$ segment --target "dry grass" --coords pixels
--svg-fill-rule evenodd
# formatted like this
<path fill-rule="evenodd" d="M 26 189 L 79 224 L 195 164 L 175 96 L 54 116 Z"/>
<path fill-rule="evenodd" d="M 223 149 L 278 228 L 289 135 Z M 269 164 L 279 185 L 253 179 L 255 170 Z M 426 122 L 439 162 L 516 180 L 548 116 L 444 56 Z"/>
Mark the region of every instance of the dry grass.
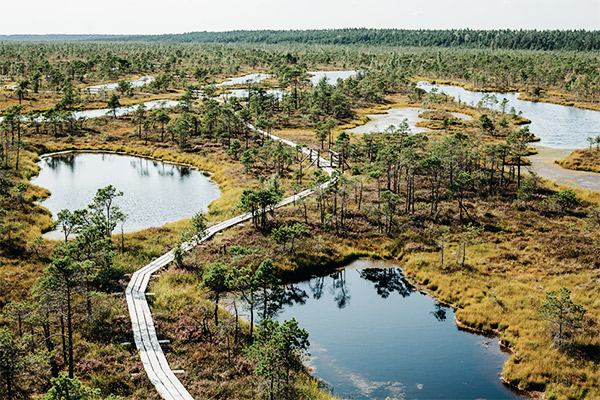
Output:
<path fill-rule="evenodd" d="M 600 395 L 600 368 L 593 349 L 600 349 L 595 323 L 600 319 L 600 300 L 598 296 L 600 277 L 594 233 L 585 230 L 583 207 L 567 215 L 548 214 L 537 202 L 513 205 L 505 198 L 478 199 L 476 208 L 472 209 L 475 219 L 486 229 L 467 248 L 466 266 L 462 268 L 456 260 L 463 226 L 457 221 L 455 203 L 444 202 L 440 216 L 451 232 L 445 252 L 447 262 L 441 267 L 435 226 L 400 217 L 397 224 L 405 227 L 390 237 L 377 234 L 375 227 L 366 222 L 360 211 L 351 218 L 353 226 L 341 238 L 319 228 L 314 202 L 309 205 L 309 221 L 310 237 L 300 240 L 294 253 L 288 256 L 281 254 L 280 247 L 268 236 L 255 232 L 249 224 L 233 228 L 202 247 L 197 254 L 192 253 L 187 261 L 193 270 L 218 259 L 228 265 L 256 265 L 266 257 L 273 258 L 282 270 L 282 276 L 287 280 L 298 280 L 310 275 L 327 273 L 347 260 L 359 256 L 394 258 L 402 260 L 406 274 L 422 288 L 429 291 L 440 300 L 458 307 L 457 317 L 466 328 L 499 335 L 503 344 L 514 351 L 503 372 L 503 378 L 514 387 L 530 391 L 543 390 L 549 398 L 595 398 Z M 537 313 L 546 293 L 563 286 L 572 287 L 574 301 L 588 309 L 589 328 L 578 340 L 579 345 L 567 350 L 553 348 L 548 325 L 537 318 Z M 277 212 L 275 224 L 303 222 L 302 213 L 299 207 L 290 206 Z M 221 250 L 235 245 L 261 250 L 258 254 L 242 258 L 222 254 Z M 375 189 L 372 183 L 365 186 L 365 198 L 372 197 Z M 176 303 L 175 298 L 167 298 L 165 304 Z M 422 221 L 424 217 L 420 212 L 416 221 Z"/>
<path fill-rule="evenodd" d="M 567 169 L 587 171 L 600 173 L 600 150 L 596 149 L 591 149 L 578 149 L 573 151 L 569 156 L 564 159 L 556 161 L 556 163 Z"/>
<path fill-rule="evenodd" d="M 591 110 L 600 111 L 600 104 L 593 102 L 581 101 L 573 98 L 567 94 L 549 91 L 546 91 L 545 96 L 534 96 L 526 92 L 521 92 L 519 96 L 519 100 L 525 100 L 535 102 L 542 102 L 562 105 Z"/>
<path fill-rule="evenodd" d="M 441 300 L 458 306 L 457 317 L 470 328 L 499 334 L 503 343 L 514 350 L 502 375 L 511 384 L 526 390 L 546 389 L 546 393 L 561 398 L 600 398 L 598 361 L 552 348 L 546 325 L 536 317 L 545 292 L 564 286 L 572 287 L 575 301 L 585 306 L 591 319 L 597 321 L 600 315 L 598 259 L 593 247 L 593 234 L 584 230 L 583 210 L 563 216 L 545 214 L 536 205 L 514 206 L 510 204 L 511 198 L 489 198 L 470 205 L 476 218 L 485 226 L 500 228 L 483 233 L 477 242 L 468 245 L 466 268 L 460 268 L 454 259 L 462 229 L 452 202 L 442 204 L 441 217 L 452 231 L 446 255 L 450 260 L 444 268 L 440 265 L 435 233 L 420 219 L 398 218 L 397 225 L 404 227 L 391 237 L 380 235 L 361 210 L 352 210 L 352 228 L 341 238 L 319 227 L 314 203 L 309 206 L 310 237 L 299 241 L 292 256 L 285 255 L 269 236 L 258 233 L 248 224 L 232 228 L 205 245 L 187 258 L 188 272 L 172 268 L 153 284 L 152 290 L 157 293 L 153 306 L 157 320 L 159 335 L 182 335 L 182 331 L 195 331 L 179 324 L 187 316 L 202 317 L 206 303 L 198 290 L 199 268 L 216 259 L 235 265 L 256 264 L 266 257 L 272 257 L 281 268 L 283 277 L 288 280 L 301 279 L 313 273 L 325 273 L 357 255 L 403 259 L 406 274 Z M 33 137 L 25 163 L 28 178 L 36 172 L 35 153 L 73 149 L 93 149 L 115 151 L 193 165 L 213 173 L 213 179 L 219 183 L 223 196 L 211 205 L 210 221 L 223 220 L 236 214 L 235 206 L 244 187 L 257 184 L 255 177 L 242 173 L 242 167 L 225 155 L 224 149 L 204 142 L 201 149 L 185 152 L 174 146 L 135 139 L 128 120 L 103 118 L 89 123 L 90 130 L 87 135 L 57 140 L 46 136 Z M 233 363 L 222 340 L 199 338 L 195 341 L 180 340 L 182 336 L 173 336 L 172 352 L 168 356 L 173 365 L 190 371 L 183 379 L 197 393 L 211 398 L 236 396 L 243 398 L 253 392 L 255 385 L 243 362 Z M 133 271 L 172 247 L 188 222 L 181 222 L 126 235 L 126 251 L 115 262 L 124 270 Z M 19 273 L 25 271 L 33 278 L 44 263 L 31 262 L 24 264 L 5 263 L 3 272 L 10 282 L 22 281 L 23 288 L 31 286 L 31 278 L 24 279 Z M 261 251 L 245 259 L 223 258 L 218 249 L 241 245 Z M 291 206 L 277 212 L 275 224 L 302 222 L 300 206 Z M 400 97 L 394 97 L 392 103 L 361 111 L 355 123 L 364 122 L 364 113 L 384 112 L 389 107 L 409 104 Z M 314 134 L 301 129 L 289 129 L 280 132 L 288 137 L 309 142 Z M 140 387 L 130 398 L 140 399 L 154 396 L 140 373 Z M 49 218 L 42 211 L 38 220 L 30 222 L 32 238 Z M 584 344 L 599 347 L 596 330 L 593 325 Z M 585 201 L 599 201 L 599 194 L 579 192 Z M 374 197 L 374 182 L 365 186 L 365 199 Z M 108 346 L 115 361 L 126 349 Z M 132 370 L 139 368 L 133 356 L 123 362 Z M 31 196 L 44 196 L 43 190 L 32 188 L 27 192 Z M 102 350 L 83 349 L 81 354 L 86 356 Z M 127 315 L 122 304 L 118 315 Z M 314 382 L 309 380 L 308 387 L 315 388 Z"/>
<path fill-rule="evenodd" d="M 575 98 L 568 94 L 559 90 L 554 90 L 546 89 L 543 96 L 534 96 L 528 92 L 528 88 L 513 86 L 508 87 L 504 86 L 499 87 L 489 86 L 481 87 L 473 85 L 472 82 L 461 79 L 443 80 L 424 77 L 412 77 L 412 81 L 434 81 L 438 84 L 458 86 L 470 91 L 489 92 L 510 93 L 519 92 L 519 99 L 528 101 L 552 103 L 567 106 L 572 106 L 578 108 L 594 110 L 600 111 L 600 104 L 595 102 L 585 101 Z"/>
<path fill-rule="evenodd" d="M 21 103 L 23 107 L 23 114 L 32 111 L 36 111 L 43 112 L 53 108 L 61 101 L 61 93 L 55 94 L 44 92 L 38 93 L 28 93 Z M 119 102 L 123 106 L 132 106 L 149 101 L 156 100 L 177 99 L 183 92 L 183 90 L 174 90 L 165 94 L 148 94 L 139 92 L 138 88 L 131 96 L 120 96 Z M 91 94 L 81 94 L 80 98 L 82 102 L 77 109 L 84 110 L 102 109 L 107 107 L 107 101 L 110 97 L 110 93 L 104 95 L 95 93 Z M 0 94 L 0 111 L 19 104 L 18 98 L 11 91 L 2 91 Z"/>
<path fill-rule="evenodd" d="M 544 218 L 530 211 L 514 212 L 505 208 L 494 208 L 495 219 L 500 220 L 502 230 L 498 234 L 486 233 L 467 248 L 467 268 L 458 267 L 455 260 L 458 244 L 455 237 L 446 250 L 446 266 L 441 266 L 439 251 L 417 252 L 406 256 L 405 270 L 409 277 L 430 290 L 441 300 L 457 306 L 457 318 L 468 327 L 481 331 L 498 334 L 503 344 L 512 349 L 513 353 L 503 370 L 503 378 L 513 386 L 526 390 L 545 390 L 547 395 L 553 394 L 561 398 L 597 398 L 600 394 L 600 377 L 599 358 L 591 353 L 591 358 L 553 348 L 547 324 L 538 319 L 537 312 L 547 292 L 566 286 L 573 289 L 574 301 L 586 307 L 591 325 L 583 339 L 588 349 L 600 349 L 595 326 L 600 317 L 599 281 L 597 251 L 594 247 L 594 233 L 584 231 L 581 219 L 571 216 L 556 218 Z"/>

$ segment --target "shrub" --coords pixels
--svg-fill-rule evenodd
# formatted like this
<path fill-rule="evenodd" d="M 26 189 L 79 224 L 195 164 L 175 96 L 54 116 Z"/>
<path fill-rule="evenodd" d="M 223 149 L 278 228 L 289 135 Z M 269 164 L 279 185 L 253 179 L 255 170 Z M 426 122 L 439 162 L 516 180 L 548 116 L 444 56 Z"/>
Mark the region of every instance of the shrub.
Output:
<path fill-rule="evenodd" d="M 576 193 L 572 190 L 568 189 L 554 194 L 547 199 L 542 203 L 549 211 L 565 213 L 571 211 L 579 205 L 580 201 L 577 197 Z"/>

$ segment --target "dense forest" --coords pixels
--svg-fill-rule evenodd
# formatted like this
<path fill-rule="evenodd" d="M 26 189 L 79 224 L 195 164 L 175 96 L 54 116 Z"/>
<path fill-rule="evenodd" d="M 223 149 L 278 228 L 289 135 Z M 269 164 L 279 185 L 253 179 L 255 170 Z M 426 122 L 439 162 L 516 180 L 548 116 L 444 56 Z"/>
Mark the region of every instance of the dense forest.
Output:
<path fill-rule="evenodd" d="M 600 32 L 580 30 L 474 30 L 468 29 L 434 30 L 376 29 L 358 28 L 349 28 L 347 29 L 310 30 L 249 30 L 218 32 L 192 32 L 180 34 L 148 35 L 47 35 L 30 35 L 0 36 L 0 40 L 24 41 L 67 40 L 98 41 L 119 41 L 179 43 L 241 43 L 264 44 L 309 44 L 332 45 L 387 46 L 473 48 L 519 50 L 550 50 L 591 51 L 600 50 Z"/>
<path fill-rule="evenodd" d="M 57 90 L 66 84 L 79 85 L 104 79 L 117 79 L 128 74 L 158 74 L 157 84 L 170 86 L 174 84 L 180 88 L 198 81 L 206 83 L 225 75 L 235 75 L 246 69 L 258 69 L 269 71 L 285 57 L 293 58 L 305 68 L 344 69 L 353 68 L 382 72 L 385 79 L 420 77 L 431 79 L 450 79 L 474 88 L 502 90 L 523 90 L 536 95 L 539 101 L 546 95 L 540 92 L 541 88 L 557 91 L 562 95 L 561 101 L 597 103 L 600 98 L 600 59 L 596 53 L 575 53 L 567 52 L 426 48 L 378 48 L 360 49 L 350 46 L 277 46 L 232 44 L 174 44 L 158 43 L 152 44 L 130 43 L 47 43 L 43 44 L 23 43 L 11 43 L 0 46 L 0 74 L 8 81 L 27 83 L 35 92 L 42 84 L 46 90 Z"/>

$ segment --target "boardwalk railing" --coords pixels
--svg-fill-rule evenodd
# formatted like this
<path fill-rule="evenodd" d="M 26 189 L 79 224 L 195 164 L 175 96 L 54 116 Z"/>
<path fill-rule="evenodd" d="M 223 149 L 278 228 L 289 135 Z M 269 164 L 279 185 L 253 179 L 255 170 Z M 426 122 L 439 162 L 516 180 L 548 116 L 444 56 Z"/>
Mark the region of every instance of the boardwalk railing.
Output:
<path fill-rule="evenodd" d="M 150 380 L 162 397 L 167 400 L 189 400 L 193 398 L 175 375 L 171 369 L 159 342 L 149 306 L 146 297 L 146 291 L 151 277 L 155 272 L 169 264 L 174 260 L 174 252 L 171 250 L 142 268 L 133 274 L 125 292 L 130 316 L 135 343 L 145 370 Z M 182 246 L 183 250 L 189 251 L 200 243 L 209 239 L 217 233 L 253 218 L 251 213 L 246 213 L 209 227 L 202 238 L 186 242 Z M 290 204 L 330 185 L 334 181 L 332 179 L 327 182 L 312 189 L 306 190 L 285 199 L 274 207 L 278 208 Z M 249 125 L 250 128 L 266 136 L 296 148 L 295 143 L 278 137 Z M 316 161 L 317 153 L 313 154 L 309 149 L 303 149 L 304 154 L 308 154 L 312 161 Z M 333 175 L 333 168 L 329 167 L 321 168 L 329 175 Z M 328 162 L 321 158 L 318 163 L 323 166 Z"/>

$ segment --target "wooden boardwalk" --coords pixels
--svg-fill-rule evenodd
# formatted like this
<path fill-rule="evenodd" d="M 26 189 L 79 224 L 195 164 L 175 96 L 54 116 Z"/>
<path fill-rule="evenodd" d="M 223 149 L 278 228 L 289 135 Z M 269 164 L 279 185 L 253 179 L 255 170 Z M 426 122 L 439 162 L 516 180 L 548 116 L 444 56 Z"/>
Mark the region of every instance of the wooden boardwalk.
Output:
<path fill-rule="evenodd" d="M 168 363 L 159 342 L 149 306 L 146 297 L 146 292 L 151 276 L 174 260 L 174 254 L 173 250 L 159 257 L 133 274 L 125 292 L 130 316 L 135 343 L 145 370 L 150 380 L 162 397 L 167 400 L 189 400 L 193 398 L 175 375 Z M 217 233 L 252 218 L 252 213 L 246 213 L 209 227 L 203 238 L 186 242 L 182 246 L 185 251 L 189 251 L 200 243 L 209 239 Z M 309 189 L 285 199 L 275 207 L 278 208 L 292 203 L 330 185 L 331 180 L 314 189 Z M 273 139 L 284 143 L 295 148 L 297 144 L 267 133 L 250 126 L 254 130 Z M 334 169 L 330 167 L 321 167 L 331 177 Z M 302 151 L 311 157 L 311 161 L 316 161 L 312 153 L 307 148 Z M 319 165 L 325 166 L 330 161 L 323 159 L 319 159 Z"/>

